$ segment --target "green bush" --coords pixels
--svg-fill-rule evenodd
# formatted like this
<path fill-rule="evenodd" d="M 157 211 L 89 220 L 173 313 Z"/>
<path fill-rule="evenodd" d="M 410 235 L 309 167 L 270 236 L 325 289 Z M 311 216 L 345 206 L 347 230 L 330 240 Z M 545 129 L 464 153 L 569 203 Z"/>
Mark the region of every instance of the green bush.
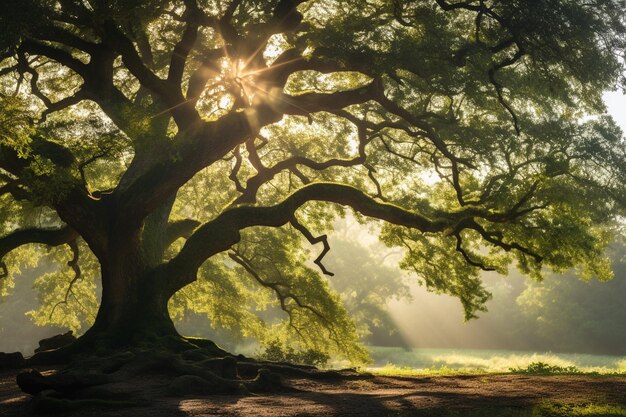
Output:
<path fill-rule="evenodd" d="M 532 362 L 525 368 L 509 368 L 510 372 L 517 374 L 523 374 L 546 375 L 561 374 L 565 374 L 582 373 L 578 368 L 574 366 L 570 366 L 564 367 L 556 365 L 552 365 L 542 362 Z"/>
<path fill-rule="evenodd" d="M 330 358 L 327 353 L 314 349 L 308 349 L 297 351 L 289 346 L 285 346 L 278 340 L 273 340 L 266 345 L 264 352 L 257 356 L 260 359 L 275 362 L 287 362 L 295 364 L 299 364 L 317 366 L 325 366 L 328 362 Z"/>

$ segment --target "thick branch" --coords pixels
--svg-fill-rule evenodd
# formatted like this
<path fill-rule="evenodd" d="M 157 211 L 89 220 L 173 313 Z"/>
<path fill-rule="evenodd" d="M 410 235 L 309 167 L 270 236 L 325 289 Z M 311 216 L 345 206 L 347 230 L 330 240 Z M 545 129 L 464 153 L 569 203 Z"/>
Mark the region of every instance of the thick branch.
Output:
<path fill-rule="evenodd" d="M 119 200 L 125 202 L 124 210 L 129 221 L 138 223 L 199 171 L 225 156 L 237 146 L 245 142 L 251 136 L 257 133 L 260 127 L 279 121 L 284 114 L 306 114 L 323 111 L 335 111 L 354 104 L 364 103 L 374 96 L 375 87 L 373 83 L 366 86 L 352 90 L 326 94 L 313 93 L 296 96 L 286 96 L 281 94 L 276 97 L 269 97 L 260 103 L 243 111 L 231 113 L 214 122 L 205 123 L 200 127 L 188 132 L 173 145 L 173 157 L 164 154 L 160 163 L 154 164 L 152 168 L 135 180 L 126 188 L 122 190 Z"/>
<path fill-rule="evenodd" d="M 2 260 L 5 255 L 21 246 L 34 243 L 39 244 L 44 244 L 50 246 L 57 246 L 69 243 L 78 237 L 77 231 L 68 226 L 58 229 L 43 229 L 33 228 L 14 231 L 0 239 L 0 262 L 3 270 L 0 277 L 6 276 L 6 267 Z"/>
<path fill-rule="evenodd" d="M 285 198 L 281 203 L 267 207 L 238 206 L 225 211 L 215 219 L 197 229 L 186 242 L 179 254 L 161 268 L 165 269 L 164 279 L 177 276 L 176 281 L 167 282 L 172 294 L 195 280 L 197 270 L 203 262 L 212 256 L 228 249 L 240 240 L 240 231 L 248 227 L 259 226 L 279 227 L 293 220 L 295 212 L 306 203 L 312 201 L 321 201 L 348 206 L 367 217 L 383 220 L 389 223 L 414 229 L 428 233 L 450 233 L 458 236 L 463 229 L 475 230 L 488 242 L 507 251 L 516 250 L 534 258 L 536 262 L 542 262 L 542 256 L 528 248 L 514 242 L 505 242 L 499 233 L 485 230 L 475 219 L 482 219 L 495 223 L 505 223 L 521 216 L 520 212 L 516 212 L 517 206 L 506 212 L 498 212 L 473 205 L 468 205 L 456 211 L 447 212 L 431 209 L 431 217 L 391 204 L 376 200 L 355 187 L 336 183 L 313 183 L 304 186 Z M 475 265 L 479 264 L 470 258 L 469 263 Z M 168 273 L 168 270 L 175 270 L 177 274 Z M 461 253 L 467 255 L 461 246 Z"/>
<path fill-rule="evenodd" d="M 242 195 L 235 200 L 234 204 L 252 203 L 256 203 L 256 196 L 259 189 L 262 185 L 270 181 L 281 172 L 287 170 L 295 168 L 299 165 L 303 165 L 311 169 L 318 170 L 323 170 L 332 167 L 349 167 L 357 165 L 364 162 L 366 159 L 360 156 L 350 159 L 331 159 L 321 162 L 315 161 L 302 156 L 295 156 L 279 162 L 272 166 L 261 171 L 257 174 L 246 181 L 246 188 L 242 190 Z"/>
<path fill-rule="evenodd" d="M 21 52 L 26 52 L 32 55 L 41 55 L 53 60 L 69 68 L 78 74 L 84 79 L 88 79 L 88 65 L 84 64 L 80 61 L 76 59 L 69 53 L 60 49 L 32 40 L 27 39 L 22 42 L 20 49 Z"/>
<path fill-rule="evenodd" d="M 108 22 L 105 26 L 105 31 L 111 43 L 120 54 L 125 65 L 132 74 L 138 79 L 141 84 L 156 95 L 169 109 L 180 130 L 186 130 L 200 123 L 201 119 L 195 109 L 187 105 L 179 86 L 172 87 L 171 83 L 158 77 L 146 66 L 130 39 L 123 34 L 116 26 L 114 22 Z M 174 72 L 171 73 L 172 77 L 178 77 L 179 56 L 174 62 Z"/>
<path fill-rule="evenodd" d="M 218 48 L 206 52 L 202 61 L 196 70 L 191 75 L 189 79 L 186 95 L 186 99 L 189 101 L 190 105 L 194 105 L 204 90 L 209 79 L 219 74 L 220 70 L 218 63 L 218 59 L 224 55 L 224 48 Z"/>
<path fill-rule="evenodd" d="M 189 18 L 187 24 L 179 41 L 174 48 L 171 58 L 168 75 L 168 81 L 174 86 L 180 86 L 182 79 L 186 62 L 189 55 L 197 38 L 199 26 L 199 22 L 192 17 L 198 14 L 199 12 L 197 4 L 192 0 L 188 0 L 186 3 L 186 8 L 185 13 Z"/>
<path fill-rule="evenodd" d="M 277 106 L 283 114 L 300 115 L 306 116 L 312 113 L 323 111 L 336 111 L 355 104 L 360 104 L 375 99 L 378 87 L 375 82 L 362 87 L 351 90 L 325 94 L 323 93 L 307 93 L 295 96 L 283 95 L 278 99 Z"/>
<path fill-rule="evenodd" d="M 54 42 L 74 48 L 90 54 L 94 52 L 97 48 L 96 44 L 88 41 L 56 25 L 50 25 L 41 29 L 40 39 Z"/>
<path fill-rule="evenodd" d="M 55 102 L 50 103 L 47 107 L 43 112 L 41 117 L 42 121 L 45 121 L 49 115 L 53 113 L 70 107 L 77 104 L 86 99 L 90 97 L 85 88 L 81 87 L 75 94 L 66 97 Z"/>
<path fill-rule="evenodd" d="M 312 183 L 301 188 L 276 205 L 268 207 L 258 207 L 242 206 L 229 209 L 212 221 L 197 229 L 187 241 L 180 253 L 167 264 L 163 268 L 176 270 L 180 279 L 171 283 L 171 294 L 195 280 L 196 271 L 205 260 L 217 253 L 227 250 L 240 240 L 240 230 L 254 226 L 264 226 L 279 227 L 291 221 L 296 210 L 309 201 L 325 201 L 348 206 L 368 217 L 380 219 L 391 223 L 416 229 L 426 232 L 442 232 L 454 222 L 448 219 L 432 220 L 420 214 L 409 211 L 398 206 L 377 201 L 356 188 L 348 185 L 333 183 Z M 175 275 L 164 273 L 167 278 Z"/>

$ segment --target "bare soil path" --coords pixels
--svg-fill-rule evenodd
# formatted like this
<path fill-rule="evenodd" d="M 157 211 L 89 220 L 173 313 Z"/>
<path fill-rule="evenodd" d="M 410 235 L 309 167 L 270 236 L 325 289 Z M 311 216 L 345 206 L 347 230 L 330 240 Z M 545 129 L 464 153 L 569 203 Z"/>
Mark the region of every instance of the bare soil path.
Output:
<path fill-rule="evenodd" d="M 147 405 L 127 408 L 98 408 L 82 409 L 68 415 L 79 417 L 111 416 L 124 417 L 260 416 L 408 416 L 428 410 L 472 409 L 486 407 L 528 407 L 546 400 L 575 404 L 597 402 L 626 406 L 626 377 L 599 377 L 582 375 L 564 376 L 489 375 L 426 377 L 366 377 L 348 380 L 310 380 L 298 378 L 286 378 L 286 384 L 295 390 L 288 392 L 259 395 L 218 395 L 203 397 L 196 396 L 181 398 L 153 398 L 150 394 L 160 384 L 167 383 L 162 376 L 145 377 L 121 384 L 118 388 L 121 392 L 138 391 L 145 393 Z M 30 416 L 34 413 L 30 397 L 20 391 L 14 383 L 16 372 L 0 372 L 0 417 Z"/>

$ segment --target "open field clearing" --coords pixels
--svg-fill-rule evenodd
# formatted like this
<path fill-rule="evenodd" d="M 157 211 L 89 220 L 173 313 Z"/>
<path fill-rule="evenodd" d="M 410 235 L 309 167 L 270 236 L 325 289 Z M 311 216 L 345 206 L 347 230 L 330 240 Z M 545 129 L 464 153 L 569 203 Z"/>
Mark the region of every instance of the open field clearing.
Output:
<path fill-rule="evenodd" d="M 512 369 L 524 369 L 533 363 L 542 363 L 564 368 L 575 367 L 577 371 L 584 373 L 598 373 L 603 374 L 626 373 L 626 357 L 606 355 L 548 353 L 502 350 L 467 349 L 414 349 L 408 350 L 396 347 L 369 347 L 374 362 L 368 369 L 377 373 L 381 372 L 389 375 L 434 373 L 438 374 L 471 373 L 495 373 L 508 372 Z"/>

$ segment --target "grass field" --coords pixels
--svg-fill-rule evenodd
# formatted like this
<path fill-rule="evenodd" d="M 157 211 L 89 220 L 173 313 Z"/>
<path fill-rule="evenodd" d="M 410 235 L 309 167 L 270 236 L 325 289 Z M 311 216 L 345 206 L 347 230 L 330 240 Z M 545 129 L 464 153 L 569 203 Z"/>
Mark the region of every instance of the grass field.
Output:
<path fill-rule="evenodd" d="M 626 374 L 626 357 L 603 355 L 546 353 L 522 351 L 499 350 L 443 349 L 416 349 L 406 350 L 401 348 L 369 346 L 373 362 L 368 371 L 377 375 L 388 376 L 425 376 L 434 377 L 441 375 L 451 379 L 460 374 L 506 373 L 514 370 L 518 373 L 533 373 L 539 371 L 538 374 L 562 373 L 590 373 L 606 375 Z M 431 409 L 415 410 L 405 413 L 389 414 L 389 416 L 440 417 L 626 417 L 626 405 L 587 394 L 577 394 L 577 396 L 565 401 L 544 400 L 532 406 L 496 407 L 474 405 L 470 408 L 454 409 Z M 479 375 L 469 378 L 483 378 Z M 590 378 L 595 376 L 578 376 Z"/>
<path fill-rule="evenodd" d="M 626 408 L 618 405 L 589 404 L 583 405 L 570 405 L 546 402 L 533 407 L 523 408 L 483 408 L 456 410 L 427 410 L 413 411 L 406 413 L 389 414 L 388 417 L 495 417 L 626 417 Z"/>
<path fill-rule="evenodd" d="M 543 353 L 522 351 L 496 350 L 444 349 L 431 349 L 417 348 L 409 350 L 393 347 L 383 347 L 369 346 L 373 361 L 369 369 L 373 371 L 390 374 L 435 373 L 435 374 L 489 372 L 507 372 L 512 368 L 524 369 L 534 363 L 542 363 L 565 368 L 573 367 L 582 372 L 613 373 L 626 373 L 626 357 L 602 355 L 580 354 Z"/>

